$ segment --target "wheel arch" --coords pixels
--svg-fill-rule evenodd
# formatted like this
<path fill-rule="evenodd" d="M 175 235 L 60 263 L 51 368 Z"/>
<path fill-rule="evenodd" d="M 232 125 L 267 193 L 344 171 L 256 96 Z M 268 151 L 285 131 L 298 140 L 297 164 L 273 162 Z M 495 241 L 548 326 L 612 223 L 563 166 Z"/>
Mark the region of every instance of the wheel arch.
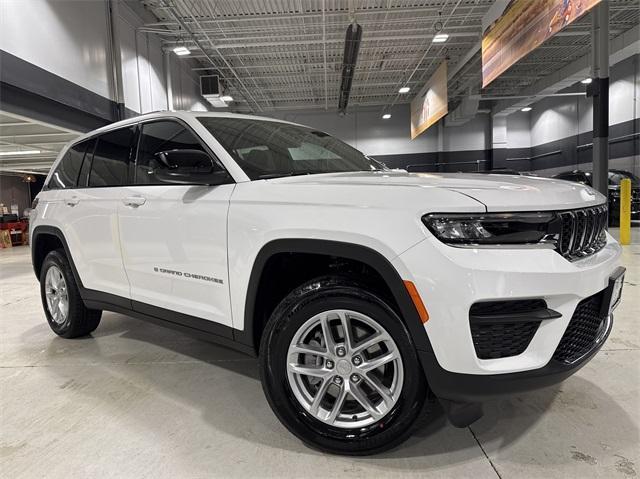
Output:
<path fill-rule="evenodd" d="M 49 252 L 55 249 L 63 249 L 71 267 L 76 283 L 82 292 L 83 286 L 72 257 L 65 237 L 62 231 L 57 227 L 46 225 L 42 225 L 36 227 L 33 231 L 31 237 L 31 245 L 32 265 L 35 274 L 39 281 L 43 262 Z"/>
<path fill-rule="evenodd" d="M 428 339 L 422 323 L 401 277 L 390 261 L 378 252 L 368 247 L 358 244 L 320 239 L 296 238 L 273 240 L 263 246 L 255 258 L 249 280 L 245 302 L 244 321 L 244 330 L 236 332 L 236 340 L 253 348 L 257 353 L 259 349 L 260 337 L 260 319 L 256 309 L 259 292 L 266 266 L 271 258 L 277 255 L 285 253 L 296 253 L 318 255 L 356 261 L 373 269 L 382 279 L 388 288 L 399 310 L 399 316 L 410 333 L 417 349 L 424 350 L 429 349 Z"/>

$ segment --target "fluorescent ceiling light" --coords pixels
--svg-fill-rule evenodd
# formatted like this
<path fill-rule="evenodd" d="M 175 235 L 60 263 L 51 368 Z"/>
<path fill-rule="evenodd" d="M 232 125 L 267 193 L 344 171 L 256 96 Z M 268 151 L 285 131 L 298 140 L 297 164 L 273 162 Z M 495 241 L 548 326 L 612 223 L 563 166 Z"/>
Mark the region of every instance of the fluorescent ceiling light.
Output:
<path fill-rule="evenodd" d="M 591 78 L 587 78 L 583 80 L 580 82 L 583 84 L 588 84 L 592 83 L 592 79 Z"/>
<path fill-rule="evenodd" d="M 404 93 L 408 93 L 410 91 L 410 87 L 404 86 L 399 89 L 398 92 L 402 94 Z"/>
<path fill-rule="evenodd" d="M 447 41 L 449 37 L 449 35 L 445 33 L 439 33 L 434 36 L 432 40 L 433 43 L 443 43 Z"/>
<path fill-rule="evenodd" d="M 532 110 L 532 107 L 525 107 L 520 110 L 523 112 L 528 112 Z"/>
<path fill-rule="evenodd" d="M 222 100 L 226 102 L 231 102 L 233 101 L 233 97 L 229 95 L 225 95 L 221 97 L 221 101 Z"/>
<path fill-rule="evenodd" d="M 391 114 L 387 113 L 386 113 L 382 115 L 382 118 L 385 119 L 389 119 L 391 118 Z"/>
<path fill-rule="evenodd" d="M 0 151 L 0 156 L 7 156 L 24 155 L 28 155 L 37 154 L 41 153 L 41 150 L 37 150 L 33 149 L 35 150 L 24 150 L 4 151 Z"/>
<path fill-rule="evenodd" d="M 183 46 L 178 46 L 173 49 L 173 52 L 180 56 L 188 55 L 190 54 L 190 50 L 187 47 Z"/>

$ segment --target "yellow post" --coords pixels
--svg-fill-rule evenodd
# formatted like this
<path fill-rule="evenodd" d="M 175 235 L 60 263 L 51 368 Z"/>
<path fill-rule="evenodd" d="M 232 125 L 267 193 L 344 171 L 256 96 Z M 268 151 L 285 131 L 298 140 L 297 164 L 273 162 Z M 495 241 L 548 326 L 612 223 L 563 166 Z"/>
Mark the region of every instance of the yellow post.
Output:
<path fill-rule="evenodd" d="M 629 245 L 631 241 L 631 181 L 628 177 L 621 181 L 620 190 L 620 243 L 623 245 Z"/>

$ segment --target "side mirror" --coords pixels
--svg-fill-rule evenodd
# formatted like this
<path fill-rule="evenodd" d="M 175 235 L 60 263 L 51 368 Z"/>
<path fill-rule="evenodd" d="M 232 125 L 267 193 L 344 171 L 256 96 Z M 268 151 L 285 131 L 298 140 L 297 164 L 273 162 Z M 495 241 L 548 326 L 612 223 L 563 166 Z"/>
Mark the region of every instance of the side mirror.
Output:
<path fill-rule="evenodd" d="M 162 151 L 155 154 L 155 158 L 160 166 L 154 172 L 157 178 L 166 183 L 183 184 L 217 185 L 225 183 L 229 180 L 229 176 L 226 171 L 218 169 L 214 169 L 214 163 L 210 156 L 204 151 L 195 149 L 182 149 L 180 150 L 172 150 Z"/>

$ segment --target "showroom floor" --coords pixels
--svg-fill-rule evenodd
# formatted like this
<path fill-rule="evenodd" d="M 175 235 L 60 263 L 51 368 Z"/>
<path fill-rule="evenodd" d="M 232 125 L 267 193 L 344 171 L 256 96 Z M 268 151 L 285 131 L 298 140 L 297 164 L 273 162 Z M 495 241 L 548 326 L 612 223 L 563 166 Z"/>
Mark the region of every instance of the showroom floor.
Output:
<path fill-rule="evenodd" d="M 189 478 L 194 477 L 457 477 L 492 478 L 636 477 L 640 470 L 640 327 L 640 243 L 625 248 L 623 262 L 628 269 L 624 300 L 618 311 L 613 333 L 597 357 L 577 374 L 559 386 L 487 404 L 485 417 L 469 428 L 459 430 L 448 425 L 441 413 L 397 450 L 376 457 L 358 458 L 328 456 L 308 449 L 283 428 L 269 409 L 258 381 L 255 361 L 232 351 L 114 313 L 106 313 L 93 337 L 74 340 L 59 339 L 49 330 L 42 313 L 37 284 L 32 273 L 28 246 L 0 251 L 0 476 L 4 478 L 73 477 Z"/>

